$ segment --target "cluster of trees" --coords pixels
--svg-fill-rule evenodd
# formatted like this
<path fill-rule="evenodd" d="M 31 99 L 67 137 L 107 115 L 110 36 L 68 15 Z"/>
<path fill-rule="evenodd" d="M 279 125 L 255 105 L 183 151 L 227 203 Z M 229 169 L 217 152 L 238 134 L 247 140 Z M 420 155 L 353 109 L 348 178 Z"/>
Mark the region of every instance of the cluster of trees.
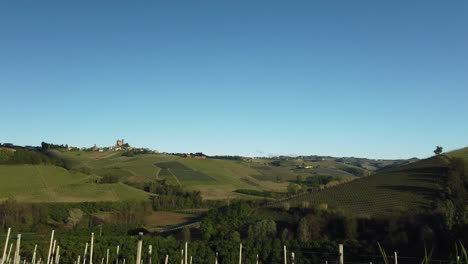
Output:
<path fill-rule="evenodd" d="M 167 237 L 155 236 L 144 236 L 145 245 L 153 244 L 153 260 L 162 259 L 166 254 L 170 254 L 172 261 L 178 262 L 184 240 L 194 239 L 190 243 L 190 249 L 194 256 L 194 262 L 214 261 L 215 252 L 219 252 L 218 261 L 224 263 L 237 263 L 239 242 L 243 242 L 243 249 L 246 262 L 254 262 L 257 253 L 261 263 L 282 263 L 282 246 L 287 245 L 290 250 L 296 252 L 296 263 L 314 263 L 324 260 L 323 256 L 316 256 L 307 252 L 321 252 L 321 254 L 335 254 L 338 243 L 345 243 L 348 261 L 361 254 L 378 254 L 377 241 L 387 248 L 393 248 L 402 255 L 413 256 L 424 251 L 424 243 L 429 247 L 435 247 L 434 256 L 441 255 L 448 256 L 454 241 L 444 230 L 437 215 L 422 212 L 403 215 L 390 216 L 383 218 L 358 218 L 346 215 L 339 211 L 329 209 L 309 208 L 292 208 L 287 210 L 275 209 L 258 209 L 254 202 L 237 201 L 225 206 L 210 210 L 202 219 L 199 231 L 195 232 L 187 228 L 177 233 L 171 234 Z M 133 236 L 143 225 L 143 219 L 153 210 L 149 202 L 127 203 L 94 203 L 46 205 L 36 204 L 21 204 L 11 200 L 0 204 L 0 221 L 2 229 L 11 226 L 18 230 L 41 230 L 36 234 L 46 241 L 51 228 L 36 229 L 40 226 L 50 226 L 53 222 L 57 229 L 57 222 L 61 225 L 59 243 L 64 252 L 63 260 L 70 260 L 78 254 L 82 254 L 84 243 L 88 241 L 90 232 L 96 233 L 96 255 L 104 255 L 107 247 L 115 248 L 119 244 L 121 248 L 121 257 L 126 256 L 128 262 L 133 258 L 137 239 Z M 106 224 L 92 215 L 103 210 L 112 212 Z M 29 241 L 25 241 L 24 248 L 30 248 Z"/>
<path fill-rule="evenodd" d="M 439 200 L 437 201 L 435 206 L 445 221 L 446 228 L 451 231 L 456 233 L 468 231 L 468 167 L 463 158 L 450 158 L 450 164 L 446 171 L 440 173 L 443 175 L 442 179 L 443 191 Z"/>
<path fill-rule="evenodd" d="M 105 175 L 99 179 L 99 183 L 106 184 L 116 183 L 119 182 L 119 177 L 116 175 L 108 174 L 106 175 Z"/>
<path fill-rule="evenodd" d="M 132 157 L 136 155 L 143 154 L 148 154 L 153 153 L 148 149 L 134 149 L 130 150 L 127 150 L 121 154 L 123 155 L 121 156 Z"/>
<path fill-rule="evenodd" d="M 152 205 L 155 210 L 169 210 L 191 208 L 200 208 L 205 205 L 203 202 L 201 194 L 199 191 L 185 191 L 182 187 L 168 184 L 164 179 L 159 181 L 154 181 L 141 183 L 127 182 L 127 184 L 151 193 L 156 194 L 152 199 Z"/>
<path fill-rule="evenodd" d="M 36 204 L 32 203 L 28 204 L 23 203 L 19 203 L 14 200 L 9 199 L 0 204 L 0 224 L 1 228 L 14 227 L 19 230 L 37 230 L 41 226 L 46 224 L 48 219 L 48 209 L 46 205 L 40 204 Z"/>
<path fill-rule="evenodd" d="M 341 178 L 327 175 L 314 175 L 316 176 L 311 176 L 307 177 L 304 181 L 300 181 L 300 178 L 298 178 L 299 183 L 303 184 L 309 187 L 318 187 L 321 185 L 325 185 L 333 181 L 339 181 L 340 179 Z"/>
<path fill-rule="evenodd" d="M 243 157 L 239 156 L 221 155 L 216 155 L 214 156 L 209 156 L 209 158 L 217 159 L 230 160 L 234 160 L 239 161 L 243 160 Z"/>
<path fill-rule="evenodd" d="M 56 149 L 60 150 L 64 149 L 68 149 L 68 144 L 62 145 L 64 144 L 55 144 L 51 143 L 41 142 L 41 148 L 44 150 L 49 150 Z"/>
<path fill-rule="evenodd" d="M 48 155 L 43 152 L 34 150 L 30 150 L 23 148 L 0 148 L 0 164 L 52 164 L 58 166 L 64 167 L 64 161 L 58 158 Z"/>

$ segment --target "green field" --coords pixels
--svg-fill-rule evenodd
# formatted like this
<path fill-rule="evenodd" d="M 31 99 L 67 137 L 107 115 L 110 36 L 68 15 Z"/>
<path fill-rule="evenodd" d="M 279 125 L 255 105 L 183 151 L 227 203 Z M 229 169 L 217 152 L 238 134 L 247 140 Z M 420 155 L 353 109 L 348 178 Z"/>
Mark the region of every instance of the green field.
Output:
<path fill-rule="evenodd" d="M 148 194 L 128 186 L 124 182 L 149 182 L 157 180 L 166 180 L 169 184 L 178 185 L 188 190 L 195 190 L 200 191 L 204 199 L 259 198 L 234 192 L 239 189 L 261 191 L 285 192 L 289 184 L 300 178 L 304 179 L 317 176 L 331 176 L 344 179 L 357 179 L 372 172 L 364 168 L 358 163 L 351 164 L 329 160 L 321 160 L 311 161 L 293 158 L 269 159 L 247 159 L 239 160 L 183 158 L 175 155 L 159 154 L 141 154 L 128 157 L 117 151 L 56 151 L 52 154 L 67 161 L 67 167 L 73 169 L 69 171 L 62 168 L 52 166 L 6 165 L 0 168 L 0 198 L 13 197 L 22 200 L 45 201 L 115 201 L 125 199 L 146 199 Z M 113 184 L 95 184 L 96 180 L 106 176 L 118 177 L 119 183 Z M 70 171 L 79 171 L 88 173 L 84 174 Z M 364 182 L 372 180 L 367 178 Z"/>
<path fill-rule="evenodd" d="M 121 156 L 121 152 L 88 152 L 80 151 L 78 152 L 61 152 L 60 155 L 75 162 L 76 166 L 85 166 L 90 168 L 93 174 L 100 176 L 111 174 L 119 177 L 122 181 L 141 182 L 164 179 L 171 184 L 181 186 L 187 189 L 200 191 L 205 199 L 246 198 L 246 196 L 233 191 L 239 189 L 263 190 L 281 192 L 285 192 L 289 181 L 296 181 L 298 174 L 304 177 L 312 177 L 316 175 L 328 175 L 342 177 L 356 177 L 341 169 L 353 166 L 335 162 L 324 162 L 306 163 L 315 165 L 312 170 L 299 170 L 295 167 L 303 162 L 293 159 L 282 162 L 281 166 L 273 166 L 268 163 L 272 160 L 261 159 L 248 161 L 213 159 L 204 159 L 182 158 L 178 156 L 159 154 L 147 154 L 130 157 Z"/>
<path fill-rule="evenodd" d="M 99 184 L 95 183 L 95 177 L 79 173 L 71 173 L 64 168 L 48 165 L 0 165 L 0 199 L 14 198 L 19 201 L 46 202 L 72 202 L 95 201 L 145 200 L 149 198 L 149 194 L 121 183 L 111 184 Z"/>
<path fill-rule="evenodd" d="M 303 206 L 308 204 L 312 206 L 326 205 L 330 208 L 340 209 L 350 214 L 365 216 L 386 215 L 411 210 L 416 210 L 430 207 L 431 203 L 435 197 L 437 197 L 441 189 L 441 178 L 442 171 L 449 165 L 449 159 L 442 155 L 409 164 L 388 172 L 380 173 L 353 181 L 349 183 L 323 190 L 311 193 L 306 196 L 290 200 L 289 203 L 293 206 Z M 466 155 L 466 149 L 465 152 L 460 152 L 456 155 Z"/>

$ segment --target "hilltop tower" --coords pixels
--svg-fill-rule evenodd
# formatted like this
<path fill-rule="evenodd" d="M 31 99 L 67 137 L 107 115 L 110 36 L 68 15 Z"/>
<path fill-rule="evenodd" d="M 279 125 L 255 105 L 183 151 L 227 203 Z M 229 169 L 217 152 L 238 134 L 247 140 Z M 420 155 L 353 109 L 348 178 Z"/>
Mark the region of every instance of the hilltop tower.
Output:
<path fill-rule="evenodd" d="M 122 140 L 117 140 L 116 142 L 116 146 L 119 147 L 123 146 L 125 143 L 124 144 L 124 139 L 120 139 Z"/>

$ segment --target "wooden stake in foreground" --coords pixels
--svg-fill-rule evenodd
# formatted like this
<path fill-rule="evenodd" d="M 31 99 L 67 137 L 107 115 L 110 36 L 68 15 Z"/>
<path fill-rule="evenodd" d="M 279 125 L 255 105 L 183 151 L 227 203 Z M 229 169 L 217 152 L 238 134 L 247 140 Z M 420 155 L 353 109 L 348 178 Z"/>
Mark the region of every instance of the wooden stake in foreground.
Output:
<path fill-rule="evenodd" d="M 243 263 L 242 262 L 242 243 L 240 243 L 239 259 L 239 264 Z"/>
<path fill-rule="evenodd" d="M 286 245 L 283 246 L 284 256 L 284 264 L 287 264 L 287 252 Z"/>
<path fill-rule="evenodd" d="M 49 249 L 48 253 L 47 262 L 46 264 L 50 264 L 50 260 L 51 256 L 53 243 L 54 239 L 54 230 L 52 230 L 52 232 L 50 242 Z"/>
<path fill-rule="evenodd" d="M 33 264 L 37 263 L 36 262 L 36 258 L 37 244 L 36 244 L 34 248 L 33 254 L 31 262 Z"/>
<path fill-rule="evenodd" d="M 17 242 L 15 254 L 14 260 L 14 264 L 20 264 L 20 252 L 21 238 L 21 234 L 18 234 L 17 237 Z"/>
<path fill-rule="evenodd" d="M 83 264 L 86 264 L 86 257 L 88 248 L 88 244 L 86 241 L 85 248 L 83 258 Z"/>
<path fill-rule="evenodd" d="M 93 254 L 94 238 L 94 233 L 91 233 L 91 237 L 90 252 L 90 259 L 89 264 L 92 264 L 93 262 Z"/>
<path fill-rule="evenodd" d="M 107 248 L 106 257 L 106 264 L 109 264 L 109 248 Z"/>
<path fill-rule="evenodd" d="M 117 246 L 116 251 L 116 264 L 118 264 L 119 258 L 119 252 L 120 248 L 118 244 Z"/>
<path fill-rule="evenodd" d="M 169 256 L 166 254 L 165 260 L 165 264 L 168 264 L 168 260 Z"/>
<path fill-rule="evenodd" d="M 149 245 L 148 256 L 149 254 L 148 263 L 149 264 L 151 264 L 152 260 L 152 245 Z"/>
<path fill-rule="evenodd" d="M 4 264 L 5 262 L 7 250 L 8 245 L 9 241 L 10 234 L 11 232 L 11 228 L 8 228 L 6 239 L 6 241 L 4 245 L 3 256 L 1 260 L 0 264 Z"/>
<path fill-rule="evenodd" d="M 344 264 L 344 255 L 343 244 L 339 244 L 339 264 Z"/>
<path fill-rule="evenodd" d="M 188 249 L 188 242 L 185 242 L 185 246 L 184 257 L 184 264 L 189 264 L 187 263 L 187 259 L 188 251 L 187 253 Z"/>
<path fill-rule="evenodd" d="M 138 240 L 137 244 L 138 246 L 137 251 L 136 264 L 141 264 L 141 260 L 142 246 L 142 239 L 143 233 L 141 232 L 139 232 L 138 236 Z"/>
<path fill-rule="evenodd" d="M 397 252 L 394 252 L 394 263 L 397 264 L 398 263 L 398 259 Z"/>
<path fill-rule="evenodd" d="M 60 246 L 57 245 L 57 246 L 55 261 L 56 264 L 59 264 L 60 252 Z"/>
<path fill-rule="evenodd" d="M 10 262 L 10 257 L 13 244 L 14 243 L 11 243 L 9 249 L 7 257 L 7 262 Z"/>

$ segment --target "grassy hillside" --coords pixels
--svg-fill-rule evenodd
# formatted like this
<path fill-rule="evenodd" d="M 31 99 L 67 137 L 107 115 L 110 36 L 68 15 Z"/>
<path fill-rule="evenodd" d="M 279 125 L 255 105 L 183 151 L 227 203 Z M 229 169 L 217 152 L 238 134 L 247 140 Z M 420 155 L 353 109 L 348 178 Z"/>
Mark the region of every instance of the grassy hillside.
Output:
<path fill-rule="evenodd" d="M 205 199 L 246 198 L 246 196 L 233 191 L 239 189 L 264 190 L 279 192 L 285 192 L 290 181 L 295 181 L 299 175 L 305 178 L 320 175 L 326 175 L 344 178 L 355 178 L 357 177 L 346 170 L 350 168 L 355 171 L 363 171 L 355 166 L 331 161 L 305 162 L 294 159 L 283 161 L 277 166 L 271 164 L 272 159 L 235 160 L 182 158 L 174 155 L 152 154 L 136 155 L 132 157 L 121 156 L 122 152 L 94 152 L 78 151 L 76 152 L 61 152 L 57 154 L 73 162 L 74 166 L 84 166 L 90 169 L 93 174 L 98 176 L 117 175 L 122 181 L 141 182 L 164 179 L 171 184 L 178 185 L 190 190 L 199 190 Z M 308 165 L 309 169 L 299 169 L 300 165 Z"/>
<path fill-rule="evenodd" d="M 468 147 L 464 148 L 449 152 L 444 155 L 446 155 L 450 157 L 453 157 L 462 158 L 468 161 Z"/>
<path fill-rule="evenodd" d="M 359 179 L 346 184 L 310 194 L 305 197 L 294 199 L 290 201 L 291 205 L 296 206 L 301 206 L 305 201 L 312 205 L 319 205 L 342 209 L 346 213 L 358 215 L 384 215 L 407 210 L 415 210 L 421 208 L 428 208 L 433 200 L 438 194 L 440 190 L 440 176 L 443 169 L 447 167 L 450 160 L 443 156 L 438 156 L 406 165 L 394 170 L 377 174 Z"/>
<path fill-rule="evenodd" d="M 61 151 L 54 150 L 50 153 L 54 157 L 65 161 L 68 170 L 50 165 L 5 165 L 0 172 L 0 183 L 12 177 L 20 179 L 14 183 L 2 184 L 0 198 L 15 197 L 24 200 L 53 201 L 112 201 L 126 199 L 147 199 L 147 194 L 127 186 L 124 182 L 149 182 L 157 180 L 165 180 L 171 184 L 181 186 L 186 189 L 200 191 L 204 199 L 249 198 L 255 198 L 254 196 L 238 193 L 234 190 L 244 190 L 285 192 L 289 184 L 299 179 L 303 181 L 318 176 L 331 176 L 334 180 L 341 179 L 356 179 L 367 175 L 372 172 L 359 165 L 353 164 L 348 160 L 339 161 L 318 159 L 309 160 L 290 158 L 230 160 L 209 158 L 205 159 L 183 158 L 175 155 L 157 154 L 140 154 L 129 157 L 123 156 L 122 152 L 106 151 Z M 96 179 L 111 176 L 118 179 L 120 183 L 104 185 L 95 183 Z M 29 183 L 27 188 L 19 183 Z M 75 171 L 86 173 L 69 173 Z"/>
<path fill-rule="evenodd" d="M 95 184 L 95 177 L 79 173 L 71 173 L 67 170 L 63 168 L 50 165 L 0 165 L 0 200 L 10 198 L 14 198 L 19 201 L 50 202 L 72 202 L 97 201 L 143 200 L 149 197 L 147 193 L 120 183 L 112 184 Z"/>

